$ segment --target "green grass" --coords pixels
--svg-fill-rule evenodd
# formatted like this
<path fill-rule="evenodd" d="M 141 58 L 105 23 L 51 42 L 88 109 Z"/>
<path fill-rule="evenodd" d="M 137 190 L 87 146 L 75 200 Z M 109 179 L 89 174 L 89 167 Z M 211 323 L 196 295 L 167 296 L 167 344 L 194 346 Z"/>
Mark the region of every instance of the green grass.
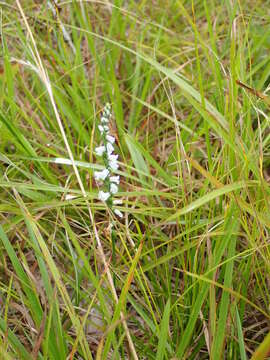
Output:
<path fill-rule="evenodd" d="M 127 1 L 120 0 L 99 2 L 59 1 L 55 17 L 45 1 L 17 0 L 13 2 L 1 2 L 0 135 L 0 352 L 3 359 L 181 359 L 266 359 L 269 354 L 270 192 L 269 84 L 270 80 L 268 1 L 187 0 Z M 116 199 L 124 199 L 119 208 L 125 215 L 117 220 L 98 198 L 98 189 L 92 171 L 101 168 L 102 162 L 94 155 L 94 148 L 101 143 L 97 127 L 105 102 L 112 104 L 111 132 L 115 135 L 120 164 L 121 185 Z M 113 219 L 116 232 L 116 255 L 113 261 L 109 224 Z"/>

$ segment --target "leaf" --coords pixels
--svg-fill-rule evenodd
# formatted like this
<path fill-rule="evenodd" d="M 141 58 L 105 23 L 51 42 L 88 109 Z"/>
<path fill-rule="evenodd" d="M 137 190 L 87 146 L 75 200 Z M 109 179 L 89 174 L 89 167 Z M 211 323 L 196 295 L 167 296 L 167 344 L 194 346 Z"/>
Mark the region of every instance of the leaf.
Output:
<path fill-rule="evenodd" d="M 270 353 L 270 331 L 263 341 L 259 346 L 253 355 L 251 359 L 252 360 L 266 360 Z"/>
<path fill-rule="evenodd" d="M 0 240 L 8 254 L 9 257 L 17 275 L 18 279 L 20 279 L 22 287 L 26 295 L 29 302 L 29 307 L 31 310 L 32 315 L 35 320 L 36 324 L 39 326 L 42 319 L 42 309 L 37 296 L 32 287 L 32 285 L 29 279 L 24 271 L 22 266 L 12 246 L 1 225 L 0 226 Z"/>
<path fill-rule="evenodd" d="M 156 358 L 158 360 L 163 360 L 165 355 L 167 339 L 169 329 L 170 309 L 170 299 L 168 299 L 168 300 L 165 307 L 162 319 L 160 326 L 160 330 L 158 346 Z"/>
<path fill-rule="evenodd" d="M 1 317 L 0 320 L 0 329 L 5 335 L 7 332 L 7 336 L 9 343 L 13 348 L 16 352 L 16 355 L 19 355 L 21 360 L 27 360 L 31 359 L 31 355 L 30 355 L 22 344 L 14 333 L 9 329 L 8 328 L 5 322 Z"/>
<path fill-rule="evenodd" d="M 226 336 L 226 331 L 227 319 L 229 307 L 230 299 L 230 295 L 227 291 L 223 291 L 220 303 L 219 310 L 219 317 L 217 326 L 217 330 L 215 334 L 213 343 L 211 351 L 211 359 L 222 359 L 224 347 L 224 344 Z M 226 264 L 225 268 L 224 285 L 227 288 L 232 288 L 232 278 L 234 261 L 231 261 Z M 236 236 L 232 236 L 228 248 L 228 258 L 233 258 L 235 254 Z"/>
<path fill-rule="evenodd" d="M 181 336 L 180 344 L 177 346 L 176 354 L 179 359 L 183 359 L 186 349 L 189 344 L 193 334 L 195 325 L 209 289 L 210 283 L 202 283 L 200 290 L 200 296 L 197 297 L 192 307 L 188 322 Z M 220 246 L 215 249 L 213 256 L 213 261 L 212 263 L 213 267 L 218 265 L 224 253 L 233 234 L 238 227 L 238 218 L 234 216 L 235 212 L 235 206 L 231 206 L 231 208 L 229 209 L 224 227 L 224 232 L 225 236 L 222 237 L 220 241 Z M 211 278 L 213 271 L 208 273 L 207 278 Z"/>
<path fill-rule="evenodd" d="M 246 352 L 245 349 L 244 338 L 242 328 L 242 326 L 238 310 L 237 305 L 236 307 L 236 322 L 238 334 L 238 338 L 240 353 L 241 360 L 247 360 Z"/>
<path fill-rule="evenodd" d="M 128 135 L 126 133 L 125 138 L 125 140 L 135 167 L 138 171 L 138 175 L 140 179 L 140 180 L 144 182 L 146 178 L 143 174 L 144 173 L 149 176 L 150 174 L 149 169 L 139 149 L 138 150 L 137 142 Z"/>
<path fill-rule="evenodd" d="M 248 186 L 255 185 L 255 183 L 250 183 L 243 181 L 239 181 L 241 182 L 236 182 L 232 184 L 225 185 L 221 188 L 214 190 L 211 192 L 190 203 L 190 204 L 181 209 L 167 219 L 166 222 L 168 222 L 176 219 L 180 216 L 188 213 L 198 208 L 214 199 L 226 194 L 231 193 L 231 192 Z"/>

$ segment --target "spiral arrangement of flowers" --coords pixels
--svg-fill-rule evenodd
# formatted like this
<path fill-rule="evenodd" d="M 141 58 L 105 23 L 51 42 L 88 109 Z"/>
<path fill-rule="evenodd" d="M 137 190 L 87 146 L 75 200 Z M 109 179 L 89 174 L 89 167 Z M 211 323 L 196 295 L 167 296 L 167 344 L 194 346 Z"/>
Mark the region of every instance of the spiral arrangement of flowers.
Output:
<path fill-rule="evenodd" d="M 103 190 L 99 190 L 98 196 L 99 200 L 105 202 L 108 206 L 118 217 L 122 218 L 123 215 L 120 210 L 113 207 L 121 202 L 121 200 L 113 200 L 113 196 L 118 192 L 118 186 L 120 182 L 120 177 L 114 174 L 119 167 L 118 160 L 118 155 L 114 153 L 115 137 L 110 134 L 109 127 L 108 125 L 111 117 L 112 117 L 110 104 L 107 103 L 103 111 L 98 128 L 100 132 L 102 140 L 102 144 L 95 148 L 96 155 L 103 158 L 105 168 L 101 171 L 95 171 L 94 174 L 95 179 L 99 184 L 103 184 Z"/>

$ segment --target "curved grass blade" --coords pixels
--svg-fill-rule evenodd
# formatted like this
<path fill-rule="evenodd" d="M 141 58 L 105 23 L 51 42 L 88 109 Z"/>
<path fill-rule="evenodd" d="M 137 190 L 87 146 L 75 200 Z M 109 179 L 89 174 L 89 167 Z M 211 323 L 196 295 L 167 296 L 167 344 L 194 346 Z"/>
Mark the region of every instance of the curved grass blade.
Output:
<path fill-rule="evenodd" d="M 221 188 L 214 190 L 211 192 L 194 201 L 185 207 L 181 209 L 167 219 L 166 222 L 175 220 L 176 219 L 180 216 L 188 213 L 204 205 L 214 199 L 240 189 L 246 188 L 248 186 L 255 186 L 257 182 L 251 182 L 239 181 L 241 182 L 236 182 L 232 184 L 226 185 L 225 185 Z"/>
<path fill-rule="evenodd" d="M 252 360 L 263 360 L 267 359 L 270 353 L 270 331 L 263 341 L 259 346 L 253 355 L 251 359 Z"/>

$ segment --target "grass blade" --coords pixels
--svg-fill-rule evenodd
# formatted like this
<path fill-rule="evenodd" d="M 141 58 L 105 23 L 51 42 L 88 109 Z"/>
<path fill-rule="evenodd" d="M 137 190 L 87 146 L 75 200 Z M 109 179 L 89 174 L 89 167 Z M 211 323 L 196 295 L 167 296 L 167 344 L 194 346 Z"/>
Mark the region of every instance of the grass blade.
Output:
<path fill-rule="evenodd" d="M 158 345 L 156 359 L 159 360 L 163 360 L 165 356 L 167 339 L 169 330 L 170 310 L 170 300 L 169 298 L 164 309 L 164 311 L 162 319 L 160 326 L 159 340 Z"/>

